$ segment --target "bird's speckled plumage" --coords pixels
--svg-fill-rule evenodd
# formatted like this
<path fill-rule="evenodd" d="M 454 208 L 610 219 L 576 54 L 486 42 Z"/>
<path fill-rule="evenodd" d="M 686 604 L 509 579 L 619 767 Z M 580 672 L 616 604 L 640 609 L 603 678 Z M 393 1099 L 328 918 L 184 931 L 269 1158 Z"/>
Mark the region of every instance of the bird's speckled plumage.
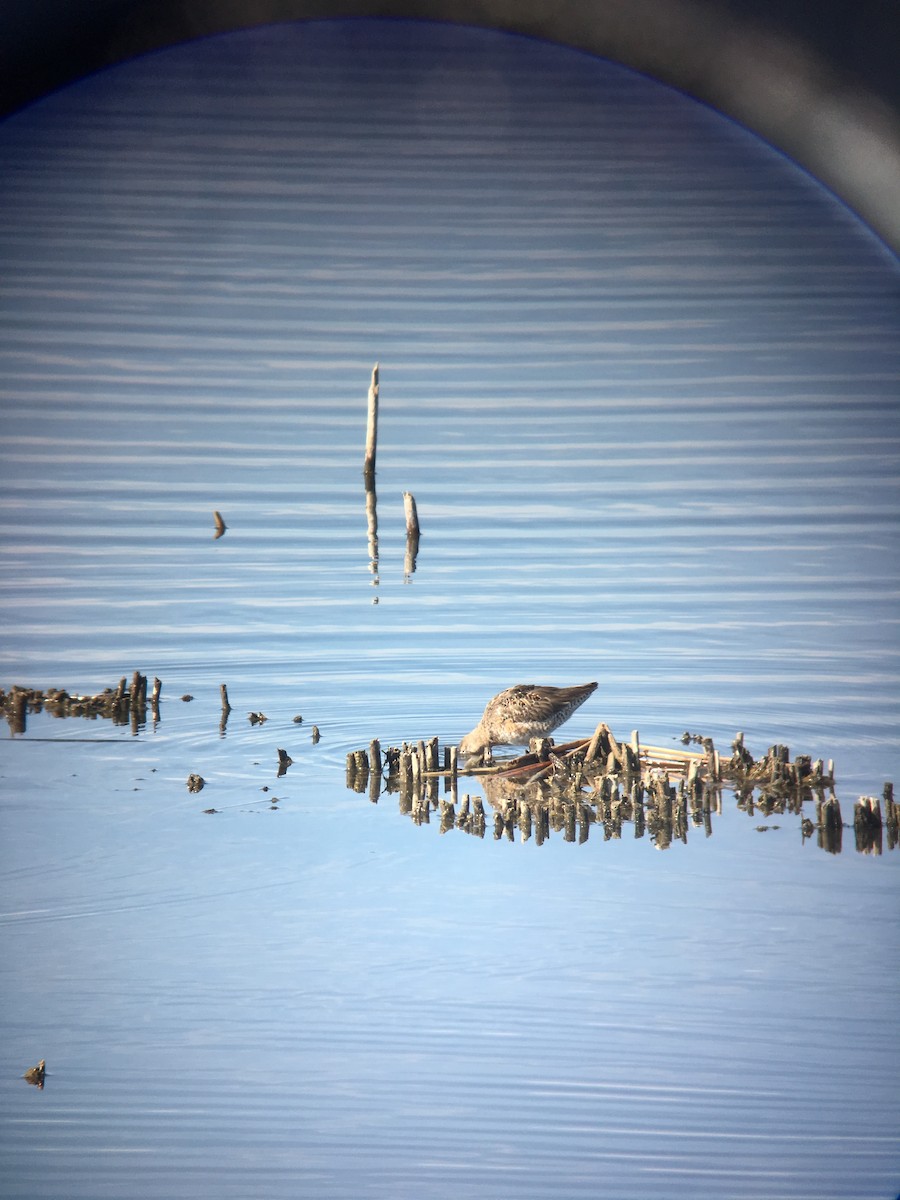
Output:
<path fill-rule="evenodd" d="M 490 752 L 493 745 L 525 745 L 534 737 L 544 737 L 564 723 L 579 706 L 584 703 L 597 687 L 597 682 L 562 688 L 529 684 L 516 685 L 500 693 L 490 700 L 478 725 L 462 739 L 459 745 L 459 753 L 465 756 Z"/>

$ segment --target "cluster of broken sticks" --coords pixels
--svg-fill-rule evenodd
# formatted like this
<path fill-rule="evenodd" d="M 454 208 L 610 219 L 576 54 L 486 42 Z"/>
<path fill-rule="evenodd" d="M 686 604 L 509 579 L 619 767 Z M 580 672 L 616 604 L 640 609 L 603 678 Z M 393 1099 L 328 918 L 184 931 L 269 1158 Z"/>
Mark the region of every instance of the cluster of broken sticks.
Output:
<path fill-rule="evenodd" d="M 148 678 L 135 670 L 129 687 L 127 677 L 122 677 L 117 686 L 92 695 L 77 695 L 60 688 L 37 689 L 14 685 L 8 692 L 0 691 L 0 705 L 13 733 L 25 733 L 28 714 L 46 711 L 56 717 L 106 718 L 118 725 L 130 725 L 135 731 L 146 722 L 149 708 L 151 719 L 158 722 L 161 681 L 155 678 L 148 694 Z"/>
<path fill-rule="evenodd" d="M 687 733 L 682 740 L 702 744 L 702 752 L 642 745 L 636 731 L 629 742 L 619 742 L 603 722 L 591 737 L 555 746 L 550 739 L 534 739 L 527 754 L 489 766 L 459 765 L 455 746 L 440 747 L 437 738 L 382 751 L 379 741 L 347 755 L 347 787 L 376 801 L 383 792 L 399 794 L 400 809 L 418 823 L 429 823 L 433 812 L 439 812 L 441 832 L 454 827 L 483 838 L 488 821 L 480 795 L 459 797 L 458 777 L 477 775 L 493 812 L 493 838 L 534 837 L 539 844 L 557 830 L 569 841 L 586 842 L 592 825 L 602 826 L 604 839 L 621 838 L 623 822 L 632 822 L 636 838 L 648 833 L 660 849 L 677 840 L 686 841 L 689 824 L 712 833 L 712 812 L 721 812 L 723 787 L 735 792 L 739 809 L 767 817 L 787 812 L 799 815 L 804 839 L 815 834 L 823 850 L 840 853 L 844 826 L 834 786 L 834 766 L 800 754 L 791 760 L 787 746 L 775 745 L 755 761 L 738 733 L 729 759 L 718 754 L 711 740 Z M 884 816 L 880 798 L 861 797 L 853 811 L 857 851 L 880 854 L 885 830 L 889 849 L 898 846 L 898 805 L 894 804 L 892 784 L 884 784 Z M 803 816 L 803 802 L 815 799 L 816 820 Z"/>
<path fill-rule="evenodd" d="M 7 691 L 0 689 L 0 711 L 8 722 L 12 733 L 21 734 L 26 732 L 28 715 L 45 711 L 56 718 L 80 717 L 88 719 L 104 718 L 119 726 L 129 726 L 135 734 L 146 724 L 148 714 L 154 725 L 160 721 L 160 699 L 162 684 L 160 678 L 154 678 L 148 694 L 148 678 L 138 671 L 134 671 L 129 687 L 127 677 L 122 676 L 116 688 L 107 688 L 96 694 L 73 694 L 61 688 L 34 688 L 14 685 Z M 226 684 L 220 686 L 221 704 L 220 730 L 224 731 L 231 708 L 228 698 Z M 193 699 L 185 695 L 184 700 Z"/>

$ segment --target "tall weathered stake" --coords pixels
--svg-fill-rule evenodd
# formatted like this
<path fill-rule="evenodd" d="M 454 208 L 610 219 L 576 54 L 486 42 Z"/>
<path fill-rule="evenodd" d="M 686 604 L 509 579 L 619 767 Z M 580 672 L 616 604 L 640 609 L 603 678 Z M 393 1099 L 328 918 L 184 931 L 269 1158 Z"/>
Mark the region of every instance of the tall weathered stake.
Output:
<path fill-rule="evenodd" d="M 379 382 L 379 366 L 377 362 L 373 368 L 371 382 L 368 394 L 368 404 L 364 477 L 367 489 L 374 489 L 377 435 L 377 425 Z"/>

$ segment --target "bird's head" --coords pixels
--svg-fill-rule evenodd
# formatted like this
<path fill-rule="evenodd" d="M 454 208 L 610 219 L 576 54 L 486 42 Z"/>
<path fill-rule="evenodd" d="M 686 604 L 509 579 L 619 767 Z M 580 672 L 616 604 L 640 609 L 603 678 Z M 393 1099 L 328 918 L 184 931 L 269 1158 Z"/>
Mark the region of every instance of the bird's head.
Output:
<path fill-rule="evenodd" d="M 479 726 L 463 737 L 458 746 L 458 753 L 460 757 L 466 758 L 478 755 L 483 755 L 491 745 Z"/>

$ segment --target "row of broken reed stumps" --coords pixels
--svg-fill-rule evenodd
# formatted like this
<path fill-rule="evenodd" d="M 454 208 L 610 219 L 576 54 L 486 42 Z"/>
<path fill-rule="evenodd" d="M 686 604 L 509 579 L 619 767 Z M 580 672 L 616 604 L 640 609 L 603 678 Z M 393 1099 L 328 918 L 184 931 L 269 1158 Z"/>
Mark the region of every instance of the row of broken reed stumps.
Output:
<path fill-rule="evenodd" d="M 513 839 L 516 828 L 524 840 L 533 834 L 540 845 L 554 829 L 570 841 L 586 842 L 592 826 L 602 825 L 605 840 L 622 837 L 623 822 L 632 822 L 635 838 L 648 833 L 660 849 L 687 837 L 689 826 L 702 827 L 708 837 L 712 832 L 712 812 L 721 812 L 723 787 L 735 792 L 738 807 L 751 815 L 798 814 L 804 840 L 816 834 L 819 846 L 832 854 L 841 852 L 844 826 L 839 802 L 834 792 L 834 765 L 799 754 L 792 760 L 787 746 L 775 745 L 755 761 L 738 733 L 729 759 L 719 756 L 711 739 L 685 733 L 683 741 L 703 744 L 703 752 L 642 745 L 636 731 L 629 742 L 619 742 L 604 723 L 590 737 L 555 747 L 549 739 L 534 740 L 528 754 L 491 766 L 460 765 L 455 745 L 441 747 L 438 738 L 381 750 L 379 740 L 346 756 L 347 787 L 376 803 L 383 792 L 399 794 L 400 810 L 417 823 L 429 823 L 432 813 L 439 812 L 441 833 L 455 827 L 479 837 L 485 836 L 488 821 L 480 795 L 458 797 L 459 776 L 478 776 L 493 812 L 493 836 Z M 854 833 L 858 852 L 881 854 L 885 833 L 889 850 L 900 845 L 900 806 L 894 803 L 892 783 L 885 783 L 882 798 L 860 797 L 854 807 Z M 803 802 L 816 800 L 816 821 L 803 815 Z"/>
<path fill-rule="evenodd" d="M 160 704 L 162 682 L 156 677 L 148 688 L 148 677 L 135 670 L 129 683 L 124 675 L 115 687 L 93 694 L 77 694 L 58 687 L 38 688 L 14 685 L 8 690 L 0 689 L 0 712 L 8 722 L 12 734 L 26 733 L 28 716 L 44 712 L 59 718 L 81 717 L 89 720 L 108 719 L 116 726 L 129 726 L 134 734 L 144 727 L 149 717 L 155 725 L 161 721 Z M 219 687 L 221 705 L 220 732 L 225 732 L 231 709 L 227 688 L 223 682 Z M 264 724 L 267 718 L 262 712 L 248 712 L 250 724 Z M 319 738 L 318 728 L 312 725 L 312 738 L 315 743 Z M 182 694 L 181 701 L 191 701 L 195 697 Z M 299 723 L 303 718 L 294 718 Z"/>
<path fill-rule="evenodd" d="M 105 718 L 120 726 L 129 725 L 135 732 L 146 723 L 148 716 L 156 723 L 160 718 L 159 706 L 162 684 L 157 677 L 148 689 L 148 677 L 135 670 L 129 686 L 127 677 L 123 676 L 115 688 L 107 688 L 97 694 L 73 694 L 64 689 L 53 687 L 42 689 L 14 685 L 7 691 L 0 689 L 0 708 L 13 733 L 20 734 L 26 731 L 28 715 L 45 711 L 55 717 L 80 717 L 88 719 Z"/>

